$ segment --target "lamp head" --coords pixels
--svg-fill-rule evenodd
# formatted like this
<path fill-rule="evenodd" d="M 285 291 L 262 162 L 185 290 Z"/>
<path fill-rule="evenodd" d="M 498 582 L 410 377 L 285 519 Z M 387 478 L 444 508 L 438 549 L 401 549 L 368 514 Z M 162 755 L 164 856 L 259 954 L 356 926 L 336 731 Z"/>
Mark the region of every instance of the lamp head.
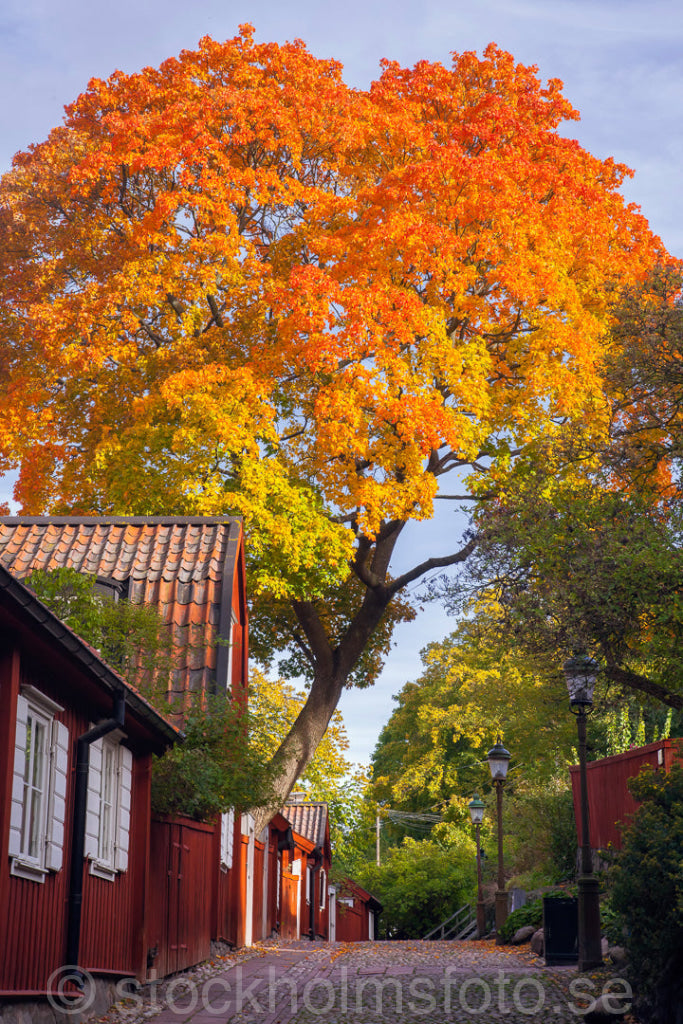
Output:
<path fill-rule="evenodd" d="M 584 652 L 574 655 L 564 663 L 563 669 L 572 709 L 585 710 L 591 707 L 593 703 L 593 695 L 599 668 L 599 663 Z"/>
<path fill-rule="evenodd" d="M 468 805 L 470 814 L 473 825 L 480 825 L 483 820 L 485 806 L 483 802 L 479 797 L 476 792 Z"/>
<path fill-rule="evenodd" d="M 491 776 L 494 781 L 504 781 L 506 777 L 511 754 L 502 744 L 500 736 L 499 736 L 496 744 L 489 751 L 487 755 Z"/>

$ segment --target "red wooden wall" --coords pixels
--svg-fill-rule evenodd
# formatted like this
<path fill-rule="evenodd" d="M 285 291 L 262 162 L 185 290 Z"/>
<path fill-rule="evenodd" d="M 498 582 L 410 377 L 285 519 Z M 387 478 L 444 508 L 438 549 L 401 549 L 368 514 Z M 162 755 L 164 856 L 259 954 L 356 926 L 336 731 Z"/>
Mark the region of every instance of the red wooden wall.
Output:
<path fill-rule="evenodd" d="M 673 763 L 683 760 L 678 748 L 683 742 L 679 739 L 668 739 L 630 750 L 621 754 L 587 763 L 587 791 L 588 795 L 590 844 L 593 849 L 621 848 L 621 833 L 618 822 L 626 823 L 638 806 L 628 789 L 628 780 L 638 775 L 643 765 L 649 765 L 658 770 L 669 771 Z M 578 766 L 570 767 L 578 842 L 581 843 L 580 775 Z"/>
<path fill-rule="evenodd" d="M 71 756 L 66 801 L 69 810 L 73 805 L 73 781 L 76 738 L 89 729 L 92 720 L 102 715 L 81 699 L 76 711 L 73 706 L 74 694 L 68 692 L 69 679 L 60 678 L 60 672 L 42 674 L 23 665 L 18 651 L 6 651 L 0 662 L 0 718 L 2 725 L 0 752 L 0 778 L 3 784 L 0 805 L 0 904 L 4 918 L 0 933 L 0 994 L 44 994 L 50 974 L 64 964 L 71 841 L 71 817 L 65 823 L 62 870 L 46 874 L 43 884 L 10 875 L 10 863 L 7 853 L 11 783 L 16 717 L 16 699 L 21 684 L 31 684 L 66 708 L 55 717 L 69 729 Z M 80 950 L 80 964 L 92 972 L 143 975 L 145 957 L 143 915 L 149 817 L 149 776 L 151 755 L 134 753 L 129 860 L 128 870 L 117 874 L 113 882 L 90 875 L 89 862 L 85 859 Z"/>
<path fill-rule="evenodd" d="M 348 942 L 365 941 L 369 939 L 368 918 L 368 911 L 366 905 L 356 898 L 352 907 L 342 903 L 338 898 L 336 908 L 336 928 L 335 941 L 340 942 Z"/>

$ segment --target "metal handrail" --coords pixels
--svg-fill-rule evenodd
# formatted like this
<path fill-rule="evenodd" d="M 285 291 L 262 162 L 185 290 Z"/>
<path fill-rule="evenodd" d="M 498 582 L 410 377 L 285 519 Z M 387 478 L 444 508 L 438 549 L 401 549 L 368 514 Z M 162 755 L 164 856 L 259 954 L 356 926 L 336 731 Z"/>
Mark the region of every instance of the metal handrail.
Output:
<path fill-rule="evenodd" d="M 457 933 L 455 937 L 459 938 L 470 929 L 471 924 L 475 917 L 475 915 L 470 904 L 465 904 L 451 916 L 431 931 L 424 936 L 424 941 L 433 939 L 438 936 L 438 940 L 445 940 Z"/>

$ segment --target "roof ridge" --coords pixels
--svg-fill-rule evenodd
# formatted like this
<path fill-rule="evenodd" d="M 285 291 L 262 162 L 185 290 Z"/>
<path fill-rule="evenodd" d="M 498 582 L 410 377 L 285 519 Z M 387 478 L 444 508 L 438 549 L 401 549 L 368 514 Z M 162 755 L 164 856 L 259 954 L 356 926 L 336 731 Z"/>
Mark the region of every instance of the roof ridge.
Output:
<path fill-rule="evenodd" d="M 159 525 L 166 524 L 170 525 L 203 524 L 209 523 L 223 524 L 243 521 L 242 517 L 234 515 L 214 516 L 176 516 L 172 515 L 150 516 L 101 515 L 97 516 L 0 516 L 0 521 L 10 525 L 38 525 L 59 524 L 97 525 L 106 523 L 142 525 L 150 524 Z"/>

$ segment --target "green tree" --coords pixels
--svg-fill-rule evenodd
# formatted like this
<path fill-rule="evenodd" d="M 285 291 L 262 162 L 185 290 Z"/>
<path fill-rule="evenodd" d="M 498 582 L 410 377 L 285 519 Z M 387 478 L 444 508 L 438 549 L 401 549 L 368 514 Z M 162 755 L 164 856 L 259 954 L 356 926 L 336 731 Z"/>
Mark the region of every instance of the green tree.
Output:
<path fill-rule="evenodd" d="M 653 494 L 626 493 L 596 486 L 596 477 L 581 478 L 573 471 L 549 479 L 544 471 L 517 481 L 517 489 L 478 510 L 478 550 L 469 564 L 463 590 L 447 587 L 452 605 L 462 601 L 463 592 L 484 594 L 497 606 L 497 618 L 486 620 L 496 636 L 510 638 L 540 665 L 557 670 L 572 651 L 584 649 L 596 656 L 602 665 L 604 680 L 679 709 L 683 708 L 683 560 L 681 508 L 677 502 L 663 503 Z"/>
<path fill-rule="evenodd" d="M 568 709 L 565 687 L 557 671 L 548 674 L 537 670 L 531 660 L 508 643 L 487 643 L 482 626 L 496 610 L 480 608 L 478 617 L 460 624 L 457 630 L 440 643 L 431 644 L 422 654 L 425 670 L 416 682 L 407 683 L 395 699 L 398 705 L 383 730 L 373 756 L 373 792 L 376 798 L 402 808 L 446 807 L 453 798 L 490 789 L 490 776 L 485 755 L 500 733 L 515 757 L 510 775 L 510 783 L 547 782 L 572 762 L 572 748 L 575 743 L 574 724 Z"/>
<path fill-rule="evenodd" d="M 383 903 L 381 924 L 385 937 L 392 939 L 419 939 L 474 898 L 476 893 L 476 851 L 474 840 L 459 829 L 445 825 L 440 827 L 434 839 L 417 841 L 407 837 L 399 847 L 391 848 L 381 867 L 369 862 L 356 873 L 357 881 Z"/>

